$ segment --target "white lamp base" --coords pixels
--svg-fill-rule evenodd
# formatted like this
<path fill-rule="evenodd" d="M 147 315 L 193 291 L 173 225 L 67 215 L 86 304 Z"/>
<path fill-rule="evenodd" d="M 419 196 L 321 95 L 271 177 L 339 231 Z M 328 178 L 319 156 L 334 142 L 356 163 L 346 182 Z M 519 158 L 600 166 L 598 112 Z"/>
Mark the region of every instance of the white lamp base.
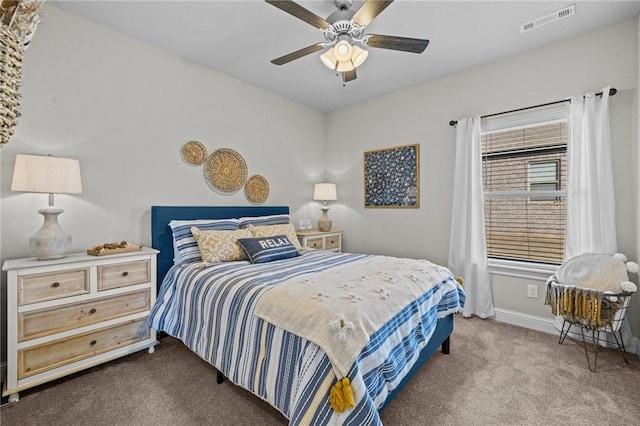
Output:
<path fill-rule="evenodd" d="M 40 208 L 37 212 L 44 216 L 44 222 L 40 230 L 30 238 L 29 243 L 30 248 L 36 256 L 38 260 L 50 260 L 63 258 L 71 245 L 71 235 L 65 232 L 58 223 L 57 216 L 63 212 L 63 210 L 55 207 Z"/>
<path fill-rule="evenodd" d="M 322 207 L 321 209 L 323 213 L 317 223 L 318 227 L 319 230 L 323 232 L 327 232 L 331 230 L 332 224 L 332 222 L 328 216 L 328 212 L 329 208 L 326 207 Z"/>

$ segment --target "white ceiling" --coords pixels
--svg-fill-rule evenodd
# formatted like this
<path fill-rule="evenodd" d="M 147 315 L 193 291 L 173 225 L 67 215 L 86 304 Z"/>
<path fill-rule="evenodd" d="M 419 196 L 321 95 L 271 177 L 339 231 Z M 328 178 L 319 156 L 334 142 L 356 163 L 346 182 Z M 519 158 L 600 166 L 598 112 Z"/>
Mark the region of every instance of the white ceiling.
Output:
<path fill-rule="evenodd" d="M 397 0 L 389 6 L 366 28 L 365 33 L 370 33 L 430 39 L 430 43 L 424 53 L 418 54 L 370 48 L 368 60 L 358 70 L 358 78 L 343 87 L 341 79 L 319 61 L 320 51 L 281 66 L 271 65 L 270 60 L 324 40 L 320 30 L 261 0 L 203 1 L 89 1 L 49 0 L 46 4 L 55 4 L 67 11 L 169 51 L 320 111 L 330 111 L 386 94 L 491 61 L 548 45 L 637 15 L 640 11 L 640 1 L 421 1 Z M 524 34 L 519 33 L 518 25 L 554 12 L 571 4 L 576 4 L 576 15 L 541 27 Z M 323 19 L 336 10 L 333 0 L 317 1 L 306 0 L 297 2 Z M 362 1 L 355 1 L 352 9 L 358 8 Z"/>

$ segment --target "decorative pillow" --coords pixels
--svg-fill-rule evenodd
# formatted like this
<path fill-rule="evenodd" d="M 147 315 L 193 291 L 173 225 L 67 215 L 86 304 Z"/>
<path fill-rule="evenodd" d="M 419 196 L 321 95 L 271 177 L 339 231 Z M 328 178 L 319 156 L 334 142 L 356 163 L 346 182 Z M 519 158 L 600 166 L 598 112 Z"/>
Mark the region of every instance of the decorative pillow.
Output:
<path fill-rule="evenodd" d="M 258 238 L 267 237 L 271 237 L 283 234 L 290 240 L 294 247 L 298 250 L 302 250 L 302 246 L 301 246 L 297 237 L 295 229 L 292 224 L 280 224 L 278 225 L 258 226 L 254 226 L 250 225 L 249 227 L 254 237 Z"/>
<path fill-rule="evenodd" d="M 173 220 L 168 223 L 172 230 L 174 251 L 174 264 L 189 262 L 200 261 L 202 260 L 197 243 L 191 232 L 191 227 L 195 226 L 201 230 L 210 230 L 229 231 L 239 229 L 239 223 L 238 219 L 222 219 L 218 220 L 204 219 L 199 220 Z"/>
<path fill-rule="evenodd" d="M 247 255 L 251 263 L 263 263 L 295 257 L 300 255 L 287 236 L 283 234 L 277 236 L 258 238 L 242 238 L 237 241 Z"/>
<path fill-rule="evenodd" d="M 236 241 L 241 238 L 251 238 L 252 234 L 250 230 L 246 229 L 240 229 L 233 231 L 205 231 L 201 230 L 196 227 L 192 227 L 191 231 L 195 238 L 201 254 L 202 260 L 209 263 L 231 261 L 246 260 L 247 258 Z"/>
<path fill-rule="evenodd" d="M 246 228 L 250 226 L 263 226 L 281 224 L 287 224 L 290 222 L 290 218 L 288 214 L 281 214 L 277 215 L 273 215 L 250 217 L 243 217 L 239 218 L 239 228 Z"/>

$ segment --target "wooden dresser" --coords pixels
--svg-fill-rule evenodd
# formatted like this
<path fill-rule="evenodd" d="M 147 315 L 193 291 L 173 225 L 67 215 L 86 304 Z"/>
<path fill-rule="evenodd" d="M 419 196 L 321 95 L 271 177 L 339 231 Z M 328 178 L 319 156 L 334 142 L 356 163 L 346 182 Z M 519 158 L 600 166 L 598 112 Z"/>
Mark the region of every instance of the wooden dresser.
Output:
<path fill-rule="evenodd" d="M 325 232 L 317 230 L 311 230 L 297 231 L 297 236 L 303 248 L 310 248 L 340 252 L 342 251 L 342 230 L 333 230 Z"/>
<path fill-rule="evenodd" d="M 156 249 L 144 248 L 138 251 L 104 256 L 92 256 L 84 254 L 71 254 L 61 259 L 40 262 L 34 258 L 7 260 L 2 267 L 7 273 L 7 372 L 2 395 L 9 395 L 10 402 L 17 401 L 19 391 L 99 364 L 144 349 L 153 352 L 156 341 L 155 331 L 149 327 L 147 321 L 156 297 Z"/>

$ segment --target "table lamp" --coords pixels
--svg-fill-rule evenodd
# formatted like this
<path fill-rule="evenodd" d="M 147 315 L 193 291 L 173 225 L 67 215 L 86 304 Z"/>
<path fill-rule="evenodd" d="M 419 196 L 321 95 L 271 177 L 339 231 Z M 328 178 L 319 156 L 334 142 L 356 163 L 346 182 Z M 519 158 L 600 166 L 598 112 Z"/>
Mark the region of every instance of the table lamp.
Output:
<path fill-rule="evenodd" d="M 328 201 L 333 201 L 337 200 L 337 196 L 336 185 L 332 183 L 317 183 L 314 188 L 314 200 L 319 201 L 323 201 L 322 214 L 317 223 L 319 231 L 327 232 L 331 230 L 332 222 L 328 216 L 328 211 L 329 209 L 326 205 Z"/>
<path fill-rule="evenodd" d="M 64 210 L 54 207 L 54 194 L 70 194 L 82 192 L 79 164 L 78 160 L 48 156 L 18 154 L 16 158 L 11 190 L 16 191 L 39 193 L 49 193 L 48 207 L 41 208 L 37 211 L 44 216 L 44 222 L 40 230 L 30 238 L 29 245 L 38 260 L 50 260 L 64 257 L 71 244 L 71 235 L 65 232 L 59 224 L 57 218 Z"/>

